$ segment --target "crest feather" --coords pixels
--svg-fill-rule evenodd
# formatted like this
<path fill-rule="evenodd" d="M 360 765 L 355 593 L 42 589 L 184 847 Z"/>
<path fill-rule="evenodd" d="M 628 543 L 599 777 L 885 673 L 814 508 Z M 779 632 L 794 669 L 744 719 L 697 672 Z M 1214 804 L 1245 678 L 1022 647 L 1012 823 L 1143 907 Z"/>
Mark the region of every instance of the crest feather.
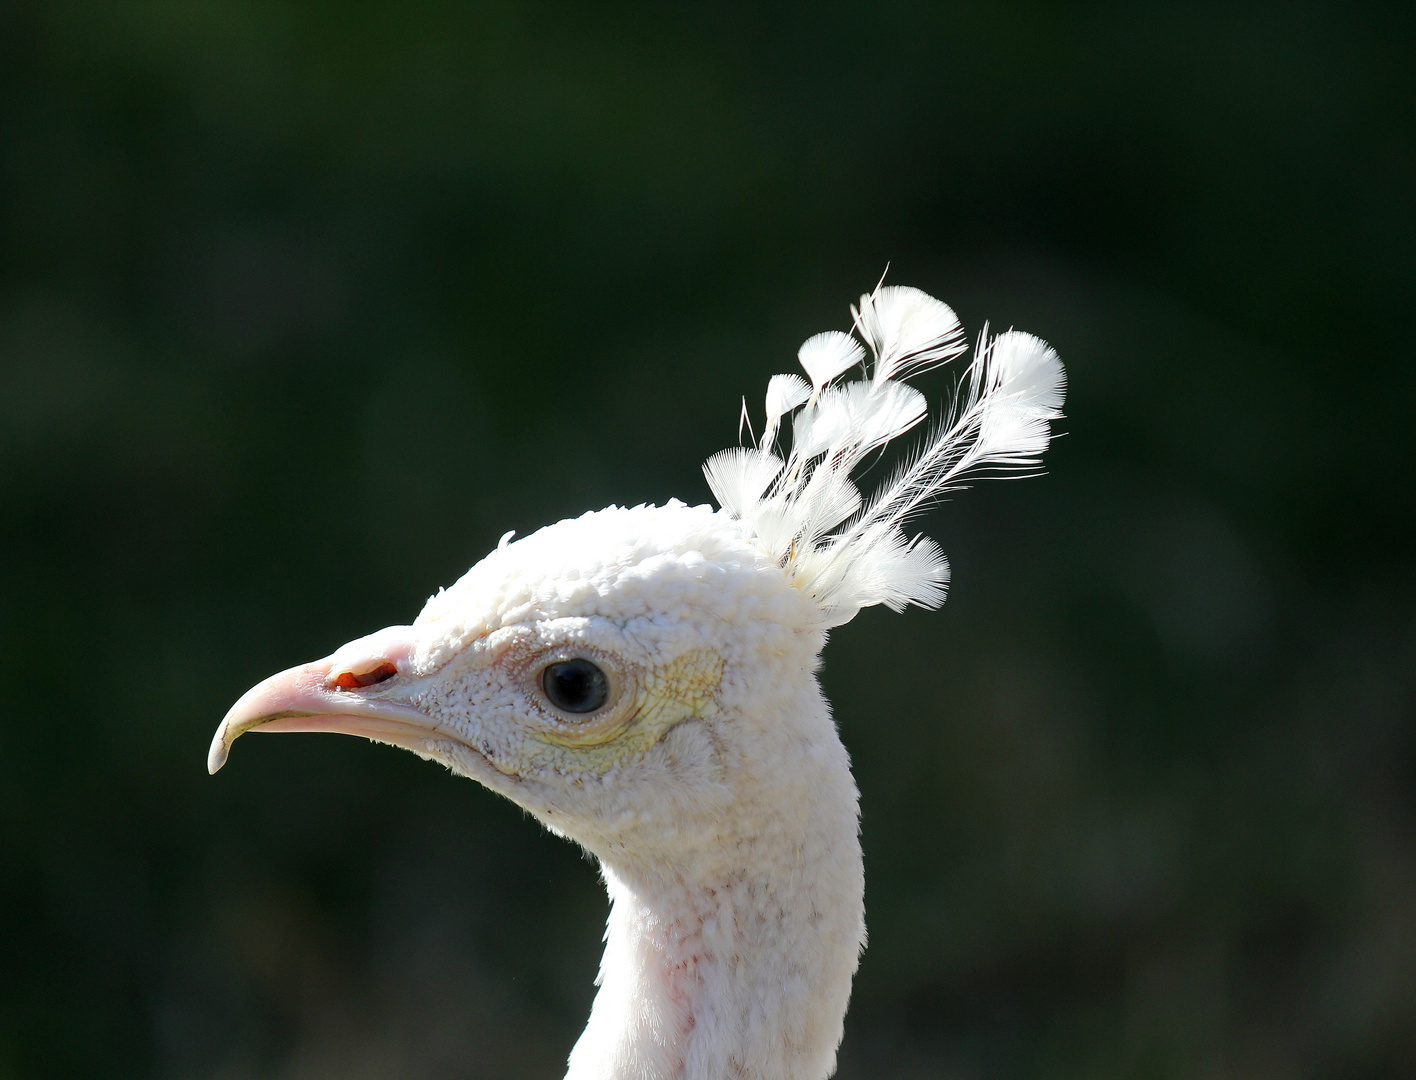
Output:
<path fill-rule="evenodd" d="M 918 289 L 902 286 L 878 287 L 873 293 L 862 296 L 859 307 L 851 309 L 856 327 L 877 358 L 874 376 L 877 381 L 907 377 L 949 361 L 964 351 L 962 328 L 953 310 L 947 305 Z"/>
<path fill-rule="evenodd" d="M 738 447 L 724 450 L 714 455 L 704 464 L 705 474 L 711 489 L 720 506 L 734 517 L 746 517 L 757 504 L 766 488 L 781 470 L 783 463 L 774 455 L 751 448 Z"/>
<path fill-rule="evenodd" d="M 850 335 L 839 331 L 829 331 L 814 335 L 801 345 L 797 358 L 811 381 L 814 392 L 819 394 L 823 387 L 850 367 L 865 360 L 865 350 Z"/>
<path fill-rule="evenodd" d="M 718 502 L 821 608 L 826 627 L 849 621 L 862 607 L 883 604 L 897 612 L 912 604 L 933 609 L 944 601 L 949 575 L 948 561 L 933 539 L 907 536 L 903 525 L 932 501 L 982 475 L 1018 475 L 1038 468 L 1051 435 L 1050 421 L 1061 417 L 1066 375 L 1056 352 L 1038 337 L 1011 330 L 990 339 L 986 328 L 941 423 L 875 494 L 865 499 L 851 476 L 867 455 L 920 424 L 928 412 L 924 396 L 901 380 L 952 360 L 965 350 L 961 327 L 951 308 L 916 288 L 879 286 L 851 309 L 854 335 L 833 330 L 808 338 L 797 355 L 811 385 L 797 375 L 775 375 L 768 385 L 764 433 L 757 445 L 723 450 L 705 463 L 705 474 Z M 784 459 L 775 451 L 778 432 L 785 417 L 791 417 L 791 449 Z M 865 361 L 867 347 L 874 364 L 861 380 L 836 382 L 846 370 Z"/>

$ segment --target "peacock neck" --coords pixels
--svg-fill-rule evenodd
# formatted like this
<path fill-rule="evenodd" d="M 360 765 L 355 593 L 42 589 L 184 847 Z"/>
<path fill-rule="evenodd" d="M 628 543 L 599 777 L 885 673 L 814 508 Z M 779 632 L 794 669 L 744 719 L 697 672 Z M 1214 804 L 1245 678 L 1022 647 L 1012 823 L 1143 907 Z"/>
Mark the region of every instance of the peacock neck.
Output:
<path fill-rule="evenodd" d="M 808 703 L 817 720 L 785 732 L 781 754 L 769 754 L 759 768 L 743 762 L 731 812 L 720 816 L 715 842 L 690 855 L 669 859 L 629 858 L 624 847 L 599 852 L 611 908 L 597 994 L 588 1026 L 571 1055 L 567 1080 L 819 1080 L 833 1073 L 850 986 L 864 938 L 862 861 L 858 838 L 858 797 L 843 750 L 818 691 Z"/>

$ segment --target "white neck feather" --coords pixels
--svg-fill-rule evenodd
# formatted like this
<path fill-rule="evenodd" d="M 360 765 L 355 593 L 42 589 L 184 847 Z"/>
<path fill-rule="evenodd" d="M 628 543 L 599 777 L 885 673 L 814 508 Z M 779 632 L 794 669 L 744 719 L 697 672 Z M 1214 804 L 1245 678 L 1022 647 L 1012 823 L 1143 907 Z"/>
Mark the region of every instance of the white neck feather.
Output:
<path fill-rule="evenodd" d="M 597 995 L 588 1026 L 570 1056 L 568 1080 L 821 1080 L 833 1072 L 850 986 L 864 938 L 862 861 L 858 839 L 857 793 L 825 702 L 813 680 L 791 732 L 757 762 L 740 762 L 732 811 L 719 817 L 712 844 L 670 860 L 643 860 L 625 854 L 626 845 L 598 852 L 612 905 Z"/>

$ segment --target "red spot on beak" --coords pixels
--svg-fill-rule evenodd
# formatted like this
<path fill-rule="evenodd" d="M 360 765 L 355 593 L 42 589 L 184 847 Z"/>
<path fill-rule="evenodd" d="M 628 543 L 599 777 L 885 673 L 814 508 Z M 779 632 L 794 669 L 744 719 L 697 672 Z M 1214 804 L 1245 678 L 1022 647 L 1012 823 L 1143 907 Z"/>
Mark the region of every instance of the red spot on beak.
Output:
<path fill-rule="evenodd" d="M 332 682 L 342 689 L 351 690 L 370 686 L 387 680 L 395 676 L 397 672 L 396 666 L 392 663 L 385 662 L 367 672 L 361 673 L 346 671 L 336 677 Z"/>

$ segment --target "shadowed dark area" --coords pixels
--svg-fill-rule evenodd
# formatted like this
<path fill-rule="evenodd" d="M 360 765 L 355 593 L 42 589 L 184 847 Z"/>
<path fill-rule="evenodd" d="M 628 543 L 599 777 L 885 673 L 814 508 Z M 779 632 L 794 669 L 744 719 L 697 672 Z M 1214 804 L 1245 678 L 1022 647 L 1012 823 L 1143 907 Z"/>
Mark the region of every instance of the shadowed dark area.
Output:
<path fill-rule="evenodd" d="M 969 329 L 1021 327 L 1053 342 L 1070 371 L 1067 414 L 1043 479 L 977 487 L 922 521 L 952 558 L 955 586 L 940 613 L 868 611 L 833 634 L 823 675 L 862 787 L 870 933 L 842 1048 L 841 1078 L 1368 1080 L 1416 1076 L 1416 552 L 1411 443 L 1416 364 L 1406 324 L 1416 298 L 1416 21 L 1409 7 L 1335 4 L 603 4 L 17 0 L 0 6 L 0 634 L 8 674 L 0 705 L 0 1077 L 556 1078 L 588 1011 L 606 905 L 593 866 L 507 803 L 410 755 L 347 738 L 249 739 L 218 778 L 205 775 L 206 743 L 228 705 L 258 679 L 415 613 L 513 528 L 521 532 L 610 503 L 708 499 L 700 468 L 810 333 L 849 326 L 847 306 L 883 272 L 953 304 Z M 920 383 L 938 401 L 951 377 L 936 371 Z"/>

